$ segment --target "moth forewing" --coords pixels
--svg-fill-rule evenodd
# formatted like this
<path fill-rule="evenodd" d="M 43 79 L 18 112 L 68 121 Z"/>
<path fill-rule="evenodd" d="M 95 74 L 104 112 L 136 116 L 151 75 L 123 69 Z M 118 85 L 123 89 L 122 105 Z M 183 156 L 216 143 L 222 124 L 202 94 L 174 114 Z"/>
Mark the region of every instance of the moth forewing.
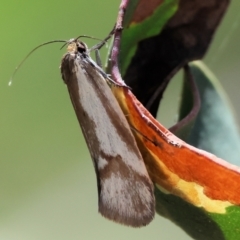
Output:
<path fill-rule="evenodd" d="M 90 57 L 85 44 L 81 42 L 76 42 L 68 48 L 68 53 L 62 58 L 61 68 L 62 78 L 67 85 L 71 100 L 92 158 L 97 176 L 99 203 L 99 212 L 108 219 L 115 221 L 119 223 L 135 227 L 140 227 L 146 225 L 153 219 L 155 211 L 155 202 L 153 190 L 153 185 L 150 179 L 135 140 L 126 119 L 110 89 L 106 82 L 103 73 Z"/>

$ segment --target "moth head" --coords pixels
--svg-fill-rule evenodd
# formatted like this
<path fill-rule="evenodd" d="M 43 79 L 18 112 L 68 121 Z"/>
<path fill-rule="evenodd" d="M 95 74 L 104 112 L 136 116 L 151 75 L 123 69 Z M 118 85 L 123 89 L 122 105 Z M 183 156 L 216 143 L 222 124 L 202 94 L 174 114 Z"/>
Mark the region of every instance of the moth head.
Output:
<path fill-rule="evenodd" d="M 86 44 L 82 42 L 75 39 L 71 40 L 70 40 L 67 47 L 67 52 L 70 53 L 74 53 L 76 54 L 78 52 L 82 53 L 86 53 L 88 49 Z"/>
<path fill-rule="evenodd" d="M 84 35 L 81 35 L 76 38 L 68 40 L 70 41 L 62 40 L 55 40 L 47 42 L 44 43 L 39 45 L 30 51 L 27 55 L 20 63 L 15 69 L 12 75 L 8 84 L 10 86 L 12 83 L 14 77 L 18 70 L 26 60 L 34 51 L 43 46 L 54 43 L 59 42 L 64 43 L 62 47 L 59 49 L 61 49 L 67 45 L 67 49 L 68 53 L 77 54 L 75 53 L 80 53 L 84 55 L 84 56 L 89 54 L 92 50 L 99 49 L 103 44 L 101 43 L 104 43 L 105 45 L 106 39 L 102 41 L 101 39 L 96 38 Z M 90 49 L 88 49 L 87 45 L 84 43 L 78 40 L 78 39 L 82 37 L 98 40 L 101 40 L 100 46 L 99 44 Z"/>
<path fill-rule="evenodd" d="M 88 51 L 88 47 L 87 46 L 84 42 L 78 41 L 77 44 L 77 48 L 78 52 L 83 53 L 87 52 Z"/>

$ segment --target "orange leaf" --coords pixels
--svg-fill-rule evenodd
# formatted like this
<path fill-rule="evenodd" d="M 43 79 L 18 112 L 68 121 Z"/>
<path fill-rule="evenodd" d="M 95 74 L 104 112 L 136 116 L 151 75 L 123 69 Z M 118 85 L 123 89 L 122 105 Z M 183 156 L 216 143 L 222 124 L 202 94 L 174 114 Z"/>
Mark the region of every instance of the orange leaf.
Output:
<path fill-rule="evenodd" d="M 112 90 L 126 116 L 135 136 L 140 150 L 142 154 L 150 176 L 152 180 L 160 189 L 166 193 L 170 193 L 178 196 L 198 207 L 203 207 L 207 212 L 221 213 L 225 212 L 226 207 L 233 205 L 240 205 L 240 168 L 234 166 L 210 153 L 196 148 L 186 143 L 175 136 L 157 121 L 143 106 L 136 98 L 128 88 L 112 86 Z"/>

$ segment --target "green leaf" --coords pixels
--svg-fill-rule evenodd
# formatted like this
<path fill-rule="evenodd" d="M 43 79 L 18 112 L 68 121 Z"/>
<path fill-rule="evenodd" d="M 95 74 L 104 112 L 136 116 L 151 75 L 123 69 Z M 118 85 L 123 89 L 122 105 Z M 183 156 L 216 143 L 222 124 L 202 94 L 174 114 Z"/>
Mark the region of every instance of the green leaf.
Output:
<path fill-rule="evenodd" d="M 170 194 L 163 193 L 160 189 L 156 187 L 155 189 L 156 205 L 156 210 L 158 214 L 167 218 L 176 224 L 180 227 L 187 233 L 196 240 L 226 240 L 222 231 L 222 230 L 211 217 L 208 212 L 206 212 L 203 208 L 197 207 L 185 201 L 181 198 L 177 196 Z"/>
<path fill-rule="evenodd" d="M 201 207 L 197 207 L 172 194 L 165 194 L 158 188 L 155 189 L 156 203 L 156 211 L 161 215 L 169 219 L 178 225 L 192 237 L 196 240 L 235 240 L 239 239 L 240 233 L 239 223 L 240 221 L 240 206 L 231 206 L 226 209 L 226 213 L 222 214 L 210 213 L 206 211 Z"/>
<path fill-rule="evenodd" d="M 232 206 L 227 208 L 226 214 L 216 214 L 210 213 L 209 216 L 217 223 L 224 233 L 225 239 L 230 240 L 235 240 L 239 239 L 240 235 L 240 230 L 239 226 L 240 218 L 240 207 L 238 206 Z"/>
<path fill-rule="evenodd" d="M 121 42 L 120 63 L 122 76 L 124 76 L 126 70 L 130 63 L 132 58 L 136 51 L 138 42 L 142 40 L 159 34 L 164 26 L 177 10 L 178 4 L 178 0 L 164 0 L 159 6 L 155 8 L 154 12 L 142 21 L 137 23 L 133 22 L 128 26 L 125 25 L 130 22 L 129 18 L 130 18 L 129 14 L 126 14 L 127 20 L 124 19 L 125 27 L 124 25 L 124 30 L 122 36 Z M 134 0 L 134 7 L 136 7 L 136 3 Z M 135 13 L 129 10 L 127 13 L 130 11 L 133 15 Z"/>
<path fill-rule="evenodd" d="M 193 75 L 199 90 L 201 99 L 201 108 L 189 138 L 188 143 L 194 146 L 212 153 L 236 165 L 240 166 L 240 139 L 237 126 L 232 108 L 226 95 L 221 85 L 217 79 L 203 63 L 199 61 L 195 61 L 190 64 L 191 71 Z"/>
<path fill-rule="evenodd" d="M 235 121 L 233 111 L 228 99 L 222 87 L 217 79 L 201 61 L 196 61 L 189 64 L 190 70 L 198 88 L 201 100 L 201 108 L 198 115 L 195 120 L 195 124 L 190 132 L 189 143 L 197 147 L 213 153 L 226 160 L 239 165 L 240 157 L 240 142 L 237 125 Z M 192 237 L 197 240 L 233 240 L 240 239 L 240 230 L 239 226 L 240 218 L 240 208 L 237 204 L 226 208 L 226 212 L 220 213 L 209 212 L 203 208 L 191 204 L 179 197 L 169 193 L 164 192 L 162 188 L 157 186 L 155 190 L 156 202 L 156 212 L 172 221 L 178 225 Z M 187 112 L 191 111 L 192 105 L 192 95 L 188 88 L 187 90 L 186 85 L 183 89 L 183 94 L 181 110 L 181 117 L 185 117 Z M 193 120 L 182 129 L 186 132 L 186 126 L 190 126 L 193 122 Z M 210 175 L 208 181 L 212 181 Z M 224 188 L 221 190 L 224 192 Z"/>

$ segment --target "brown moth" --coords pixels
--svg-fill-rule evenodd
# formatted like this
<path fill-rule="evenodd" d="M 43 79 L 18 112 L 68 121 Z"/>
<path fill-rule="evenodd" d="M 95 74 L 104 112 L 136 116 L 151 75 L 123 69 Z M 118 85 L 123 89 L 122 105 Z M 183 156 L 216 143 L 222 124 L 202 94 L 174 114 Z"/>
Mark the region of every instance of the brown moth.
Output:
<path fill-rule="evenodd" d="M 97 179 L 99 203 L 99 212 L 105 217 L 116 222 L 133 227 L 139 227 L 147 225 L 153 219 L 155 211 L 155 200 L 153 190 L 153 184 L 150 179 L 143 160 L 127 121 L 117 101 L 109 88 L 108 84 L 113 81 L 109 77 L 91 58 L 86 44 L 77 40 L 71 40 L 68 45 L 68 51 L 63 57 L 61 64 L 61 72 L 63 80 L 67 86 L 72 103 L 84 136 L 94 164 Z"/>
<path fill-rule="evenodd" d="M 100 49 L 112 35 L 116 29 L 113 29 L 111 33 L 104 40 L 90 49 L 88 49 L 85 43 L 77 40 L 80 37 L 84 37 L 93 38 L 86 36 L 79 36 L 78 38 L 67 41 L 63 40 L 55 40 L 43 43 L 31 50 L 15 69 L 9 82 L 11 86 L 13 78 L 19 69 L 26 60 L 34 51 L 43 46 L 52 43 L 61 42 L 68 46 L 68 52 L 64 56 L 61 63 L 61 69 L 62 77 L 68 88 L 69 94 L 84 136 L 90 152 L 94 165 L 97 179 L 99 202 L 99 212 L 105 217 L 116 222 L 129 226 L 136 227 L 146 226 L 153 219 L 155 212 L 155 203 L 153 182 L 150 179 L 143 160 L 127 121 L 108 84 L 117 84 L 103 71 L 101 67 L 94 62 L 89 55 L 90 51 Z"/>

